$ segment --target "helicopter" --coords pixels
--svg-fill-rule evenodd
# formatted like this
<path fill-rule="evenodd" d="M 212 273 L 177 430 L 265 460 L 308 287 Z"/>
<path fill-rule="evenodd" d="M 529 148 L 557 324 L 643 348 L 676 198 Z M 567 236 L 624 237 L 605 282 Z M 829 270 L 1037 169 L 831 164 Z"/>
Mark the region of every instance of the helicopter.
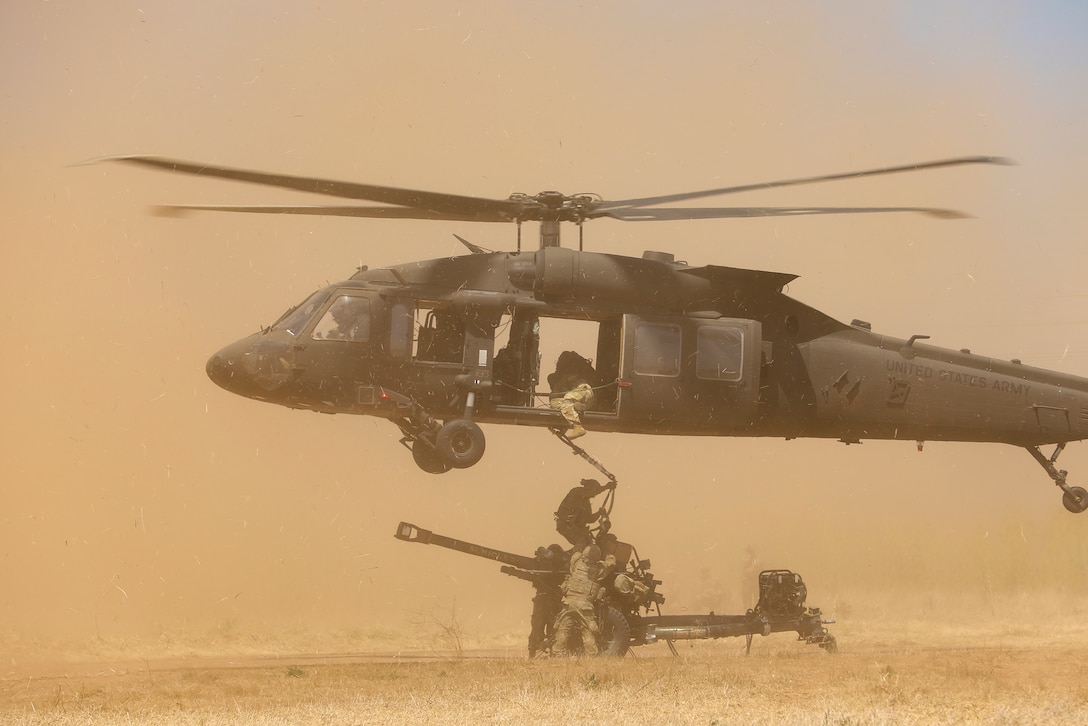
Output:
<path fill-rule="evenodd" d="M 419 469 L 434 475 L 478 464 L 487 446 L 481 423 L 547 427 L 570 444 L 568 422 L 554 402 L 566 392 L 552 389 L 558 373 L 543 377 L 541 345 L 551 321 L 577 321 L 590 332 L 590 357 L 572 350 L 562 353 L 592 392 L 574 414 L 591 431 L 665 435 L 836 439 L 849 445 L 865 439 L 1002 443 L 1025 448 L 1061 490 L 1064 507 L 1075 514 L 1088 510 L 1088 491 L 1070 483 L 1055 463 L 1068 442 L 1088 438 L 1088 379 L 925 343 L 925 334 L 903 339 L 877 334 L 862 320 L 843 323 L 782 293 L 795 274 L 681 262 L 668 252 L 648 251 L 639 257 L 584 251 L 583 224 L 602 217 L 628 222 L 868 213 L 917 213 L 945 220 L 966 216 L 953 210 L 923 207 L 674 207 L 661 205 L 726 194 L 965 165 L 1012 163 L 1000 157 L 976 156 L 615 201 L 592 194 L 565 195 L 554 190 L 492 199 L 263 172 L 138 154 L 97 159 L 174 173 L 256 184 L 373 203 L 369 205 L 258 206 L 190 204 L 156 206 L 155 213 L 173 215 L 196 211 L 289 214 L 516 224 L 516 250 L 488 251 L 457 235 L 467 254 L 375 268 L 361 266 L 350 278 L 314 292 L 267 327 L 223 348 L 206 362 L 207 376 L 227 391 L 259 401 L 321 413 L 367 415 L 390 420 Z M 522 250 L 522 223 L 539 221 L 539 243 L 535 250 Z M 566 222 L 578 226 L 578 250 L 560 245 L 560 226 Z"/>

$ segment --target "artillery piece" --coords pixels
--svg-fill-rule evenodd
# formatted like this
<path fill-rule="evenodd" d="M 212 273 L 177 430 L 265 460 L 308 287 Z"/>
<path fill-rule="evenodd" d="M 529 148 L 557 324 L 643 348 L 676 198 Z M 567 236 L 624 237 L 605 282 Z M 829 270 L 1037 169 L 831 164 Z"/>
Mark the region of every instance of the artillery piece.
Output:
<path fill-rule="evenodd" d="M 666 599 L 656 588 L 663 583 L 652 576 L 649 560 L 640 559 L 633 545 L 620 541 L 606 529 L 595 538 L 603 555 L 614 557 L 616 570 L 602 584 L 605 594 L 598 606 L 600 655 L 621 657 L 632 647 L 665 641 L 675 654 L 674 641 L 746 636 L 748 650 L 755 634 L 764 636 L 778 632 L 796 632 L 799 640 L 817 645 L 830 653 L 836 651 L 836 640 L 824 626 L 832 621 L 824 620 L 819 608 L 806 606 L 807 589 L 800 575 L 784 569 L 766 570 L 759 574 L 759 599 L 756 606 L 742 615 L 662 615 L 660 607 Z M 502 551 L 435 533 L 406 522 L 400 522 L 394 537 L 403 541 L 434 545 L 503 563 L 500 572 L 532 583 L 536 591 L 533 601 L 532 629 L 529 638 L 529 656 L 534 657 L 550 654 L 556 627 L 562 607 L 562 585 L 569 571 L 570 553 L 557 545 L 542 547 L 531 557 Z"/>

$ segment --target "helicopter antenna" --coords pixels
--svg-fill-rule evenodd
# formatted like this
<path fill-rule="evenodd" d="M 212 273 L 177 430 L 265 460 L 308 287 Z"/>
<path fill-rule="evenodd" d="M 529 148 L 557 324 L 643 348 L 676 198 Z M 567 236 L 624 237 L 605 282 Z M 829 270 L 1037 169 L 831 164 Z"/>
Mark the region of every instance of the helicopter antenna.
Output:
<path fill-rule="evenodd" d="M 487 254 L 493 251 L 481 247 L 454 233 L 453 236 L 462 244 L 474 254 Z"/>

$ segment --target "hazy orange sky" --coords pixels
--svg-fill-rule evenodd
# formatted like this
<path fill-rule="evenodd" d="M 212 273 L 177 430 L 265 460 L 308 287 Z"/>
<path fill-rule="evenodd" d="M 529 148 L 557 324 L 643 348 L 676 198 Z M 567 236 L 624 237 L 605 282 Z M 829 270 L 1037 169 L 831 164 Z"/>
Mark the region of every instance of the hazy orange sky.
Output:
<path fill-rule="evenodd" d="M 4 256 L 2 292 L 11 345 L 4 366 L 0 517 L 0 637 L 43 632 L 77 638 L 209 629 L 224 624 L 344 628 L 403 624 L 404 611 L 454 603 L 473 628 L 524 623 L 530 592 L 489 563 L 398 543 L 391 536 L 399 520 L 523 553 L 555 540 L 551 514 L 564 491 L 592 472 L 540 430 L 488 427 L 488 454 L 478 467 L 435 478 L 417 470 L 387 421 L 294 412 L 231 396 L 205 378 L 208 355 L 269 322 L 314 289 L 370 266 L 462 253 L 453 232 L 494 250 L 514 247 L 512 226 L 207 215 L 171 221 L 148 216 L 147 205 L 174 202 L 273 203 L 287 194 L 108 165 L 71 166 L 102 154 L 155 154 L 267 170 L 490 197 L 549 189 L 627 198 L 973 154 L 1011 156 L 1018 166 L 967 168 L 734 197 L 736 203 L 937 206 L 965 210 L 974 218 L 948 223 L 912 216 L 819 217 L 636 225 L 602 220 L 586 227 L 587 249 L 618 253 L 667 249 L 686 261 L 798 273 L 787 293 L 844 321 L 860 317 L 888 335 L 929 334 L 933 343 L 1088 375 L 1084 242 L 1088 100 L 1088 11 L 1076 2 L 952 4 L 936 2 L 602 3 L 116 2 L 105 5 L 17 0 L 0 8 L 0 77 Z M 1060 556 L 1054 535 L 1088 525 L 1062 510 L 1058 492 L 1025 452 L 999 446 L 895 443 L 673 439 L 596 434 L 586 444 L 621 478 L 615 531 L 655 560 L 677 607 L 703 567 L 733 590 L 742 550 L 752 544 L 766 561 L 805 573 L 815 603 L 873 579 L 858 567 L 903 564 L 959 548 L 965 570 L 998 531 L 1041 564 Z M 1074 444 L 1060 462 L 1082 486 L 1088 478 L 1088 455 Z"/>

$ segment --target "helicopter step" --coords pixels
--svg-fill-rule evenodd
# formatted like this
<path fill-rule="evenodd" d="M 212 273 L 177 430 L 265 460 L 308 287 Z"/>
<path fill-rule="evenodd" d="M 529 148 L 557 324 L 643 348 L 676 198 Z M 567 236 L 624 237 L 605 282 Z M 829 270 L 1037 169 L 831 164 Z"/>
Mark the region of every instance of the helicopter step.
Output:
<path fill-rule="evenodd" d="M 1055 463 L 1059 456 L 1065 448 L 1066 442 L 1062 442 L 1057 444 L 1055 449 L 1051 456 L 1047 457 L 1043 454 L 1038 446 L 1025 447 L 1037 462 L 1043 467 L 1054 482 L 1063 492 L 1062 502 L 1066 509 L 1073 513 L 1081 513 L 1088 509 L 1088 492 L 1082 487 L 1069 485 L 1066 481 L 1068 471 L 1057 469 Z"/>

